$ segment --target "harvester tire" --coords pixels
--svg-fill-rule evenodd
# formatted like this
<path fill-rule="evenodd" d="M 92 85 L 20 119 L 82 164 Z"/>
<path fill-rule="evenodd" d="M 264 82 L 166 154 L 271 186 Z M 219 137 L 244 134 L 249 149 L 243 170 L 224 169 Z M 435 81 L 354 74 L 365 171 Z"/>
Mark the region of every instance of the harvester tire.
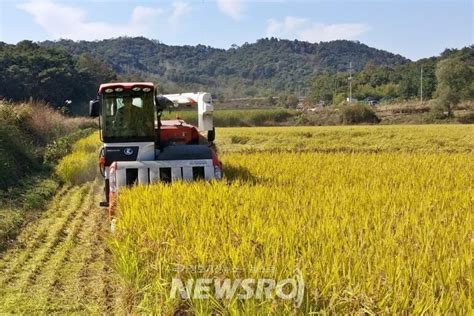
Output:
<path fill-rule="evenodd" d="M 105 179 L 104 184 L 104 191 L 107 203 L 109 203 L 109 194 L 110 192 L 109 179 Z"/>

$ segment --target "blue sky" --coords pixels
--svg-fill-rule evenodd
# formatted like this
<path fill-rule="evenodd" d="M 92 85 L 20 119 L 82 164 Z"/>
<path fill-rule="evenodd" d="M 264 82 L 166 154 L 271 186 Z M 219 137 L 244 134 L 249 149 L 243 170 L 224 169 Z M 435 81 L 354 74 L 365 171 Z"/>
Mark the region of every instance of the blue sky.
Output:
<path fill-rule="evenodd" d="M 203 44 L 227 49 L 233 44 L 253 43 L 259 38 L 272 36 L 280 38 L 305 40 L 315 42 L 343 39 L 358 40 L 370 46 L 400 54 L 413 60 L 438 55 L 446 48 L 460 48 L 474 43 L 473 0 L 434 1 L 420 0 L 373 0 L 369 1 L 349 0 L 316 1 L 266 0 L 182 0 L 160 1 L 90 0 L 86 1 L 68 0 L 0 0 L 0 41 L 15 43 L 24 39 L 38 41 L 63 38 L 91 40 L 123 36 L 143 36 L 156 39 L 167 44 L 182 45 Z"/>

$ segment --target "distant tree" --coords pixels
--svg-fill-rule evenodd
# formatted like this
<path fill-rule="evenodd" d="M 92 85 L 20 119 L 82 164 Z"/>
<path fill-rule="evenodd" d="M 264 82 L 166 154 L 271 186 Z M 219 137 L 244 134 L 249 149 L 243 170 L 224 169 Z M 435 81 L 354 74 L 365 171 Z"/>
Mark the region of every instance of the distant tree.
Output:
<path fill-rule="evenodd" d="M 78 58 L 76 62 L 76 66 L 77 70 L 81 73 L 85 73 L 93 80 L 95 85 L 115 80 L 118 78 L 115 73 L 109 65 L 88 53 L 82 53 Z"/>
<path fill-rule="evenodd" d="M 288 94 L 284 94 L 280 95 L 278 105 L 287 108 L 296 108 L 299 103 L 299 99 L 294 95 Z"/>
<path fill-rule="evenodd" d="M 369 74 L 375 73 L 374 72 L 377 70 L 378 66 L 374 60 L 372 59 L 365 64 L 363 71 Z"/>
<path fill-rule="evenodd" d="M 100 84 L 109 82 L 117 80 L 117 76 L 109 65 L 89 54 L 85 53 L 79 56 L 76 62 L 76 67 L 78 74 L 82 79 L 76 83 L 76 90 L 80 92 L 86 100 L 94 98 L 97 92 L 97 90 Z M 83 112 L 83 109 L 79 109 L 78 108 L 79 112 Z"/>
<path fill-rule="evenodd" d="M 277 104 L 277 100 L 271 95 L 267 97 L 267 102 L 266 102 L 268 106 L 275 106 Z"/>
<path fill-rule="evenodd" d="M 398 85 L 393 83 L 389 83 L 378 87 L 377 90 L 381 92 L 378 93 L 383 97 L 387 97 L 394 98 L 398 97 Z"/>
<path fill-rule="evenodd" d="M 467 98 L 472 94 L 472 89 L 474 74 L 473 69 L 465 62 L 459 58 L 449 58 L 438 62 L 436 69 L 436 76 L 438 83 L 436 93 L 435 108 L 447 111 L 448 118 L 453 116 L 453 109 L 462 99 Z"/>
<path fill-rule="evenodd" d="M 336 89 L 337 84 L 335 76 L 330 74 L 323 74 L 315 77 L 314 81 L 312 83 L 312 87 L 311 96 L 314 102 L 317 103 L 323 102 L 326 104 L 332 103 L 334 93 Z"/>
<path fill-rule="evenodd" d="M 286 100 L 286 104 L 285 104 L 287 108 L 296 108 L 299 103 L 299 99 L 294 95 L 289 95 Z"/>
<path fill-rule="evenodd" d="M 354 124 L 367 123 L 376 124 L 380 122 L 380 120 L 377 116 L 375 112 L 370 107 L 360 104 L 356 104 L 352 105 L 345 106 L 342 110 L 341 117 L 343 124 L 349 124 L 347 125 Z"/>
<path fill-rule="evenodd" d="M 418 95 L 418 85 L 417 74 L 414 72 L 404 73 L 404 78 L 400 81 L 399 88 L 399 96 L 405 100 L 409 99 Z"/>
<path fill-rule="evenodd" d="M 278 98 L 278 106 L 282 107 L 286 107 L 287 100 L 288 96 L 288 94 L 282 93 Z"/>
<path fill-rule="evenodd" d="M 348 74 L 344 73 L 332 74 L 327 73 L 323 74 L 316 75 L 312 82 L 311 90 L 310 95 L 314 102 L 318 104 L 322 102 L 326 105 L 334 104 L 335 97 L 339 94 L 343 94 L 347 93 L 348 89 L 348 79 L 347 81 Z"/>
<path fill-rule="evenodd" d="M 334 95 L 333 100 L 333 105 L 338 105 L 345 101 L 346 97 L 346 93 L 338 93 Z"/>

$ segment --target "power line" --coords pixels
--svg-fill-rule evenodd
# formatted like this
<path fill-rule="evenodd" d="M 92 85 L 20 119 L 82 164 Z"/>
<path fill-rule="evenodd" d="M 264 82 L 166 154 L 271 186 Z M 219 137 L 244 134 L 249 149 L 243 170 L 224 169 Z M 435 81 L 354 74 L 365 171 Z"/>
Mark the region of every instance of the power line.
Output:
<path fill-rule="evenodd" d="M 420 99 L 422 105 L 423 103 L 423 66 L 421 66 L 420 77 Z"/>
<path fill-rule="evenodd" d="M 351 105 L 352 101 L 352 62 L 350 62 L 349 69 L 350 75 L 348 79 L 349 81 L 349 89 L 350 87 L 349 96 L 349 102 Z"/>

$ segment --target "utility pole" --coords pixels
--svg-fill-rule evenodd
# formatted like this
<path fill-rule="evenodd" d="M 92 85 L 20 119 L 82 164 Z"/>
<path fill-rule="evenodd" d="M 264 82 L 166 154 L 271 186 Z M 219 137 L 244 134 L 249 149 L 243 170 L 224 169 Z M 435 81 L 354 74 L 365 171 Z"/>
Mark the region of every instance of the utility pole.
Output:
<path fill-rule="evenodd" d="M 352 63 L 351 61 L 349 66 L 350 75 L 348 79 L 349 81 L 349 89 L 350 87 L 349 96 L 349 102 L 351 105 L 352 101 Z"/>
<path fill-rule="evenodd" d="M 423 66 L 421 66 L 420 77 L 420 99 L 422 105 L 423 103 Z"/>

